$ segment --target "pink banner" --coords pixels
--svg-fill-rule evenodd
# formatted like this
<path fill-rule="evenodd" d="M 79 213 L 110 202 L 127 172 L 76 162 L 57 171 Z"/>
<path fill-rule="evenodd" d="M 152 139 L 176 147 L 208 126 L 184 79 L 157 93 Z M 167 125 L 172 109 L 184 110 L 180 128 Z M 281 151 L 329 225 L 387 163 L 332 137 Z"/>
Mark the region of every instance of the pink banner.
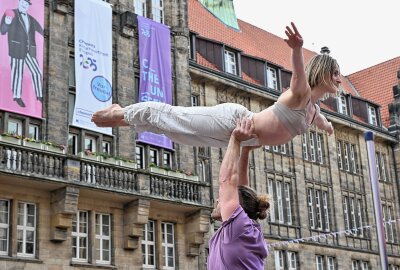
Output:
<path fill-rule="evenodd" d="M 43 87 L 43 48 L 44 40 L 43 36 L 44 14 L 44 0 L 2 0 L 0 3 L 0 16 L 1 16 L 0 29 L 0 109 L 25 115 L 40 118 L 42 117 Z"/>

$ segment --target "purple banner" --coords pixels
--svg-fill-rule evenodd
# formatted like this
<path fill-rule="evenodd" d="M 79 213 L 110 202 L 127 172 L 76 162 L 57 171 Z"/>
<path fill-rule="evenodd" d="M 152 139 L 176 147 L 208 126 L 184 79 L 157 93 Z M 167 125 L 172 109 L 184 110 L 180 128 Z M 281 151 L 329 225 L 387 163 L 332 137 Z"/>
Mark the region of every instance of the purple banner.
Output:
<path fill-rule="evenodd" d="M 171 57 L 170 36 L 170 32 L 167 26 L 143 17 L 138 16 L 139 38 L 140 79 L 139 98 L 139 102 L 153 101 L 172 104 L 172 87 Z M 172 141 L 164 135 L 156 134 L 148 132 L 139 133 L 138 139 L 139 141 L 165 148 L 172 149 Z"/>

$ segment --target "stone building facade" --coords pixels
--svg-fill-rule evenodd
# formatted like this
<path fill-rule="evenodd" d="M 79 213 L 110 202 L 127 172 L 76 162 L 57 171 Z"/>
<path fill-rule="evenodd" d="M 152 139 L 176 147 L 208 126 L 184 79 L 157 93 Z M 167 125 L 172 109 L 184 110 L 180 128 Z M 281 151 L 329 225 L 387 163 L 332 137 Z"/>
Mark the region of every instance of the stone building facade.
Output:
<path fill-rule="evenodd" d="M 16 125 L 21 127 L 21 136 L 30 137 L 30 126 L 38 127 L 37 143 L 31 144 L 26 140 L 0 135 L 0 269 L 38 269 L 42 270 L 75 269 L 207 269 L 208 239 L 221 224 L 210 221 L 210 212 L 218 193 L 218 173 L 225 149 L 186 146 L 175 144 L 173 151 L 135 142 L 136 135 L 131 128 L 114 128 L 112 137 L 70 125 L 75 93 L 74 68 L 74 0 L 47 0 L 45 4 L 45 51 L 43 75 L 45 92 L 43 119 L 36 119 L 0 110 L 0 130 L 9 134 Z M 335 134 L 331 136 L 315 128 L 285 145 L 265 147 L 253 151 L 250 161 L 250 185 L 259 192 L 269 194 L 273 203 L 269 218 L 262 223 L 266 240 L 271 246 L 265 269 L 380 269 L 375 229 L 366 227 L 375 224 L 365 142 L 362 135 L 365 130 L 372 129 L 376 136 L 376 158 L 380 161 L 377 169 L 385 221 L 399 217 L 398 154 L 398 140 L 394 124 L 390 133 L 379 120 L 379 106 L 360 97 L 345 79 L 344 87 L 348 94 L 321 104 L 324 114 L 334 123 Z M 226 102 L 240 103 L 253 111 L 259 111 L 273 104 L 290 80 L 290 55 L 280 39 L 271 38 L 267 32 L 258 29 L 254 34 L 275 48 L 275 52 L 263 51 L 261 56 L 252 49 L 250 39 L 241 40 L 254 26 L 239 21 L 240 31 L 227 28 L 196 1 L 139 1 L 111 0 L 113 15 L 113 101 L 123 106 L 136 102 L 139 70 L 136 13 L 155 19 L 155 12 L 162 10 L 162 22 L 170 27 L 171 35 L 174 104 L 185 106 L 210 106 Z M 388 260 L 392 270 L 400 268 L 398 223 L 385 223 Z M 122 161 L 108 157 L 83 154 L 87 149 L 113 156 L 125 157 Z M 69 146 L 64 152 L 44 142 Z M 304 54 L 307 59 L 316 53 L 305 50 Z M 373 110 L 376 122 L 369 122 Z M 287 242 L 307 237 L 307 241 Z M 237 35 L 228 42 L 233 30 Z M 217 36 L 211 36 L 211 30 L 217 31 Z M 125 159 L 136 160 L 133 164 Z"/>
<path fill-rule="evenodd" d="M 0 269 L 192 269 L 200 269 L 199 254 L 203 252 L 199 245 L 204 243 L 204 235 L 208 230 L 211 203 L 209 194 L 211 190 L 210 183 L 188 172 L 196 172 L 197 152 L 191 147 L 176 145 L 173 151 L 149 145 L 136 143 L 136 135 L 131 128 L 114 129 L 112 136 L 98 133 L 70 125 L 75 96 L 74 49 L 74 1 L 51 1 L 45 1 L 44 40 L 44 65 L 43 70 L 44 86 L 43 119 L 37 119 L 6 111 L 0 111 L 0 210 Z M 139 70 L 137 17 L 134 10 L 145 3 L 146 16 L 164 23 L 170 27 L 173 89 L 174 104 L 190 105 L 190 79 L 188 69 L 188 48 L 187 1 L 110 1 L 112 9 L 113 87 L 113 102 L 124 106 L 136 102 Z M 64 151 L 58 145 L 68 145 Z"/>

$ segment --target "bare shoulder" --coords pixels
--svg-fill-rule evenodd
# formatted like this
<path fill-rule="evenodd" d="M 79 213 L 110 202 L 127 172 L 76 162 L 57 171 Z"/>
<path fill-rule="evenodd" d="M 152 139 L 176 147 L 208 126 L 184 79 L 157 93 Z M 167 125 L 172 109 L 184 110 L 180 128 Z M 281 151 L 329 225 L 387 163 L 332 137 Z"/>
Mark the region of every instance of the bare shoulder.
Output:
<path fill-rule="evenodd" d="M 278 101 L 282 103 L 288 107 L 292 109 L 302 109 L 306 107 L 311 97 L 311 90 L 309 87 L 301 91 L 294 91 L 290 88 L 283 93 L 282 94 L 278 99 Z"/>

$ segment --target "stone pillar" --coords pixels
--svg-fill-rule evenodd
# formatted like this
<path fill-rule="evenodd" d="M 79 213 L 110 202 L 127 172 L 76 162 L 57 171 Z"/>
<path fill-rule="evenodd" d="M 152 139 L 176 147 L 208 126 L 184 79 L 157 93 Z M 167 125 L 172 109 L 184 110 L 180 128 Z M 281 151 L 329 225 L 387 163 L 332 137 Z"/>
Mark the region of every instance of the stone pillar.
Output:
<path fill-rule="evenodd" d="M 142 199 L 138 199 L 129 203 L 124 206 L 124 221 L 123 225 L 124 245 L 124 249 L 131 250 L 137 249 L 140 245 L 140 239 L 143 233 L 143 227 L 148 221 L 150 202 Z"/>
<path fill-rule="evenodd" d="M 196 212 L 186 217 L 185 227 L 186 241 L 186 251 L 188 256 L 198 256 L 200 252 L 199 251 L 200 247 L 204 242 L 204 235 L 209 229 L 209 224 L 210 214 L 211 214 L 209 210 L 204 210 L 204 209 Z"/>
<path fill-rule="evenodd" d="M 51 235 L 50 239 L 56 242 L 63 241 L 67 239 L 67 233 L 68 229 L 72 227 L 72 216 L 77 213 L 77 208 L 79 196 L 79 189 L 74 187 L 67 186 L 67 187 L 56 190 L 51 193 Z"/>
<path fill-rule="evenodd" d="M 59 144 L 66 145 L 68 138 L 68 128 L 65 127 L 68 122 L 68 98 L 69 58 L 70 47 L 68 43 L 73 40 L 71 25 L 72 16 L 68 16 L 69 8 L 69 3 L 65 0 L 55 0 L 50 3 L 54 12 L 49 12 L 48 23 L 44 28 L 47 29 L 48 37 L 46 42 L 48 45 L 48 52 L 45 51 L 45 59 L 43 77 L 48 79 L 44 79 L 44 95 L 43 106 L 44 110 L 43 117 L 47 119 L 45 136 L 45 140 L 53 141 Z"/>

